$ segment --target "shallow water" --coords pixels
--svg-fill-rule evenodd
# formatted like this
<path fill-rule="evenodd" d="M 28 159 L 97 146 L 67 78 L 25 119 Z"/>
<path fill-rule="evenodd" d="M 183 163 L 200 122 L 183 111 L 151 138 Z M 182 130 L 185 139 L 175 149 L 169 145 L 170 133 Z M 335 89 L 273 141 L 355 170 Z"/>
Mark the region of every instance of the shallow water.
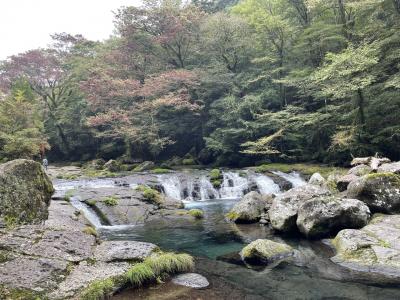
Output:
<path fill-rule="evenodd" d="M 371 279 L 338 266 L 329 260 L 333 254 L 330 248 L 318 241 L 311 242 L 299 237 L 283 237 L 275 234 L 267 228 L 259 225 L 238 225 L 227 222 L 223 216 L 239 200 L 235 199 L 215 199 L 217 200 L 190 201 L 184 205 L 187 209 L 199 208 L 204 211 L 205 218 L 201 220 L 157 220 L 138 226 L 101 226 L 97 228 L 103 239 L 114 240 L 131 240 L 153 242 L 165 250 L 189 253 L 196 257 L 196 271 L 209 279 L 210 287 L 203 290 L 195 290 L 177 286 L 169 282 L 163 285 L 152 286 L 147 289 L 127 290 L 113 298 L 118 300 L 135 299 L 282 299 L 400 299 L 400 287 L 378 287 Z M 245 245 L 259 238 L 265 238 L 287 243 L 297 250 L 295 258 L 272 269 L 257 271 L 235 264 L 221 261 L 221 257 L 241 250 Z M 93 180 L 58 181 L 56 185 L 57 192 L 62 193 L 71 188 L 82 187 L 90 188 L 115 186 L 114 180 L 125 180 L 132 186 L 139 182 L 137 177 Z M 228 179 L 242 185 L 241 178 L 229 173 L 224 186 L 224 193 L 231 198 L 237 192 L 236 185 L 230 189 Z M 281 174 L 297 186 L 304 183 L 298 174 Z M 266 186 L 265 180 L 261 183 L 267 190 L 276 189 L 276 185 Z M 176 184 L 176 177 L 170 184 L 171 190 Z M 85 212 L 86 207 L 80 203 L 76 203 Z"/>

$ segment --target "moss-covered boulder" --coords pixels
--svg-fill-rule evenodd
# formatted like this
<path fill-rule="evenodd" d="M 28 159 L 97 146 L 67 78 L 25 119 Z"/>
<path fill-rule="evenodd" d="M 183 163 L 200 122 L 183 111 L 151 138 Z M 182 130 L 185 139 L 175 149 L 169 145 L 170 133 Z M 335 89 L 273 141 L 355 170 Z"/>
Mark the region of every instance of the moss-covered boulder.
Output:
<path fill-rule="evenodd" d="M 118 172 L 122 170 L 122 166 L 118 161 L 114 160 L 110 160 L 104 164 L 104 169 L 105 169 L 110 172 Z"/>
<path fill-rule="evenodd" d="M 267 265 L 279 261 L 283 260 L 289 257 L 293 256 L 294 252 L 292 248 L 285 244 L 275 242 L 270 240 L 264 239 L 259 239 L 254 241 L 242 249 L 240 253 L 242 260 L 247 263 L 255 265 Z"/>
<path fill-rule="evenodd" d="M 309 200 L 300 205 L 298 212 L 297 224 L 299 231 L 309 238 L 321 238 L 332 234 L 336 234 L 339 230 L 347 228 L 360 228 L 366 225 L 370 218 L 370 210 L 363 202 L 355 199 L 342 199 L 339 197 L 331 196 L 329 197 L 322 197 Z"/>
<path fill-rule="evenodd" d="M 374 174 L 369 174 L 351 182 L 347 188 L 348 197 L 358 199 L 364 202 L 368 205 L 372 212 L 396 213 L 400 212 L 400 176 L 393 173 L 372 173 Z"/>
<path fill-rule="evenodd" d="M 333 242 L 333 244 L 336 249 L 337 253 L 331 260 L 336 263 L 347 268 L 358 271 L 364 271 L 366 276 L 373 276 L 376 283 L 400 283 L 400 215 L 387 215 L 375 214 L 368 225 L 359 230 L 353 229 L 346 229 L 339 232 Z"/>
<path fill-rule="evenodd" d="M 4 219 L 9 224 L 22 224 L 39 223 L 48 218 L 48 208 L 54 189 L 50 180 L 39 163 L 29 160 L 19 159 L 0 165 L 0 217 Z"/>
<path fill-rule="evenodd" d="M 226 215 L 228 219 L 236 223 L 252 223 L 260 221 L 261 216 L 268 205 L 268 203 L 272 202 L 272 196 L 268 197 L 264 197 L 257 192 L 253 191 L 245 195 L 242 200 L 235 204 L 235 205 L 227 215 Z M 267 200 L 270 199 L 270 201 Z"/>

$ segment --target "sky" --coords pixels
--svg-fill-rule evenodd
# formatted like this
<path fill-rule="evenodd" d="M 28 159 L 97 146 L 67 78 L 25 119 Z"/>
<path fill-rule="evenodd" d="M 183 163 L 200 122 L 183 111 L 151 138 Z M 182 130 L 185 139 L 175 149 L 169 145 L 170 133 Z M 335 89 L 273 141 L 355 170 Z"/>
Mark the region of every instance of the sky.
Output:
<path fill-rule="evenodd" d="M 140 0 L 0 0 L 0 60 L 6 59 L 10 55 L 17 54 L 34 48 L 45 47 L 51 42 L 50 34 L 65 32 L 73 34 L 81 34 L 87 38 L 93 40 L 102 40 L 108 38 L 113 32 L 113 15 L 112 11 L 116 11 L 119 7 L 123 6 L 140 5 Z"/>

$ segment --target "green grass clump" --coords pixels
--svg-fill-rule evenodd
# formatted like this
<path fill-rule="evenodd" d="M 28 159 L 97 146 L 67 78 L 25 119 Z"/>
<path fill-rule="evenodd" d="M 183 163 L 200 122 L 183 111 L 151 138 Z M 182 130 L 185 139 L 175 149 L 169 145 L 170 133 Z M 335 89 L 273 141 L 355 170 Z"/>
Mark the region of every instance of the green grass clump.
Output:
<path fill-rule="evenodd" d="M 71 201 L 71 197 L 73 197 L 75 193 L 75 191 L 76 190 L 72 189 L 67 191 L 66 192 L 63 199 L 65 200 L 63 201 L 69 202 Z"/>
<path fill-rule="evenodd" d="M 93 199 L 89 199 L 91 200 L 88 200 L 87 199 L 86 204 L 92 207 L 96 205 L 97 201 Z"/>
<path fill-rule="evenodd" d="M 170 173 L 171 171 L 171 170 L 164 168 L 156 168 L 152 170 L 151 169 L 151 173 L 158 174 L 163 174 Z"/>
<path fill-rule="evenodd" d="M 189 209 L 189 214 L 197 219 L 201 219 L 204 218 L 204 212 L 202 210 L 198 209 L 191 209 L 190 211 Z"/>
<path fill-rule="evenodd" d="M 145 283 L 154 281 L 159 278 L 177 273 L 186 272 L 193 270 L 194 266 L 194 260 L 190 255 L 186 254 L 164 253 L 159 254 L 154 254 L 146 259 L 142 262 L 134 265 L 125 273 L 126 281 L 137 287 L 142 285 Z"/>
<path fill-rule="evenodd" d="M 114 279 L 109 278 L 108 279 L 93 281 L 82 293 L 80 299 L 85 300 L 99 300 L 104 299 L 110 296 L 112 296 L 111 295 L 115 288 L 115 284 L 113 280 Z"/>
<path fill-rule="evenodd" d="M 115 196 L 109 196 L 111 197 L 106 197 L 103 202 L 104 202 L 105 205 L 110 206 L 116 206 L 118 203 L 119 198 Z"/>
<path fill-rule="evenodd" d="M 9 260 L 9 256 L 8 252 L 0 250 L 0 263 L 3 263 Z"/>
<path fill-rule="evenodd" d="M 162 202 L 162 197 L 160 193 L 160 192 L 147 186 L 141 185 L 140 185 L 135 189 L 143 193 L 143 197 L 144 197 L 146 201 L 156 204 L 161 204 Z"/>
<path fill-rule="evenodd" d="M 270 164 L 264 164 L 259 166 L 255 168 L 255 172 L 262 173 L 270 171 L 280 171 L 285 173 L 289 173 L 295 171 L 296 171 L 304 175 L 311 175 L 315 173 L 320 173 L 323 177 L 327 177 L 329 174 L 334 173 L 344 174 L 347 169 L 334 167 L 326 166 L 311 164 L 300 164 L 302 163 L 294 164 L 288 164 L 272 163 Z"/>
<path fill-rule="evenodd" d="M 82 230 L 85 234 L 92 235 L 95 237 L 99 236 L 98 235 L 98 234 L 95 228 L 91 226 L 87 226 Z"/>
<path fill-rule="evenodd" d="M 141 286 L 143 283 L 151 281 L 156 279 L 156 275 L 150 266 L 145 263 L 138 263 L 129 269 L 126 274 L 127 281 L 128 281 L 134 286 Z"/>

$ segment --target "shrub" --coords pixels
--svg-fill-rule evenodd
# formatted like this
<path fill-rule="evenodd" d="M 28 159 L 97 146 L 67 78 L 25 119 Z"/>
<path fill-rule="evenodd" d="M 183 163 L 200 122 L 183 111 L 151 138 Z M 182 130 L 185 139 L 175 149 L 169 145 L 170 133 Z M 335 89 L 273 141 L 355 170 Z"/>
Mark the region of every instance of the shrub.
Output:
<path fill-rule="evenodd" d="M 189 212 L 189 214 L 197 219 L 202 219 L 204 216 L 204 212 L 202 210 L 198 209 L 191 209 Z"/>
<path fill-rule="evenodd" d="M 147 186 L 141 185 L 140 185 L 135 189 L 142 192 L 144 197 L 146 201 L 156 204 L 161 204 L 162 202 L 162 198 L 160 192 Z"/>
<path fill-rule="evenodd" d="M 100 300 L 105 298 L 111 295 L 111 294 L 114 290 L 115 286 L 114 281 L 110 278 L 107 279 L 94 281 L 82 292 L 80 299 L 85 300 Z"/>
<path fill-rule="evenodd" d="M 106 197 L 104 200 L 104 204 L 108 206 L 116 206 L 118 203 L 119 198 L 115 196 L 109 196 L 111 197 Z"/>
<path fill-rule="evenodd" d="M 211 182 L 214 187 L 214 188 L 218 188 L 222 185 L 222 181 L 223 177 L 222 172 L 218 169 L 214 169 L 210 171 L 210 176 Z"/>

